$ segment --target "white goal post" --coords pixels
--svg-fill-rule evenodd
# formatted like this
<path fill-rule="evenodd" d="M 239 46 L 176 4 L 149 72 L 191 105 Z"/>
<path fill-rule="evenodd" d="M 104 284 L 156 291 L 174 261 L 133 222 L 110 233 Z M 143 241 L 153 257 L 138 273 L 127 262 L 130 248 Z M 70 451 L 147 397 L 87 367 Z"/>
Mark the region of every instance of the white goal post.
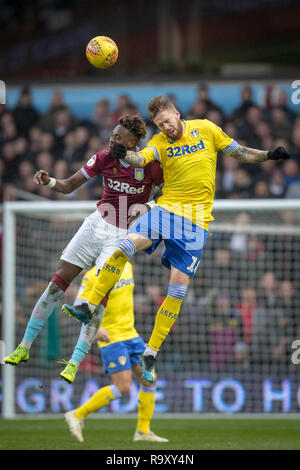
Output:
<path fill-rule="evenodd" d="M 4 220 L 3 225 L 3 268 L 2 272 L 3 294 L 3 307 L 2 340 L 5 345 L 6 354 L 12 352 L 16 346 L 15 314 L 16 308 L 16 280 L 18 276 L 16 269 L 17 247 L 17 217 L 29 216 L 37 219 L 51 217 L 66 219 L 70 221 L 75 218 L 79 221 L 83 220 L 86 215 L 94 211 L 96 207 L 95 201 L 65 201 L 61 202 L 43 201 L 35 201 L 33 202 L 4 202 L 3 207 Z M 300 241 L 300 200 L 264 199 L 260 200 L 215 200 L 213 208 L 213 213 L 215 221 L 210 224 L 210 233 L 220 234 L 221 239 L 226 234 L 241 233 L 263 235 L 284 235 L 299 236 Z M 13 418 L 18 414 L 16 408 L 16 388 L 15 379 L 19 369 L 2 364 L 2 417 L 7 418 Z M 272 214 L 278 214 L 290 210 L 296 213 L 296 224 L 272 222 Z M 244 212 L 254 215 L 254 220 L 258 214 L 258 223 L 252 222 L 240 224 L 235 219 L 237 214 Z M 186 380 L 186 388 L 195 391 L 194 381 L 196 377 Z M 208 388 L 208 384 L 197 382 L 199 394 L 199 386 L 204 398 L 204 389 Z M 180 404 L 180 395 L 176 397 L 179 412 L 186 412 L 184 406 Z M 205 412 L 210 410 L 203 410 L 199 404 L 195 408 L 187 411 Z M 186 339 L 182 337 L 182 350 L 187 351 Z M 214 277 L 218 277 L 217 267 L 212 266 Z M 151 271 L 149 275 L 149 282 L 156 277 Z M 295 408 L 287 409 L 283 403 L 283 411 L 295 411 Z M 218 391 L 216 387 L 213 400 L 217 400 Z M 148 259 L 144 259 L 144 264 L 141 269 L 147 266 Z M 150 324 L 155 323 L 153 314 L 150 320 Z M 221 411 L 221 403 L 213 402 L 220 407 L 217 411 Z M 57 261 L 61 252 L 57 251 Z M 168 377 L 169 371 L 167 371 L 164 377 Z M 267 265 L 262 264 L 262 271 Z M 264 411 L 269 411 L 266 404 Z M 20 238 L 22 240 L 22 233 L 18 233 Z M 177 329 L 180 335 L 180 324 Z M 204 251 L 203 260 L 207 256 Z M 252 407 L 245 411 L 251 412 Z M 253 412 L 258 410 L 253 406 Z M 47 258 L 47 251 L 43 254 Z M 49 241 L 52 236 L 49 232 Z M 226 403 L 223 408 L 226 410 Z M 189 350 L 187 354 L 192 354 Z M 232 412 L 236 411 L 232 407 Z"/>

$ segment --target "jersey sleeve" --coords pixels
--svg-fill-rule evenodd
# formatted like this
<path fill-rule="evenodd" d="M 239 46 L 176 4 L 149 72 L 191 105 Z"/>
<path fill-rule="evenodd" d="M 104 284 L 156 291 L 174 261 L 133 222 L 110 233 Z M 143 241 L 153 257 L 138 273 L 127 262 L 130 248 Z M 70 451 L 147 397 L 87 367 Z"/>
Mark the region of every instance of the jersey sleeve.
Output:
<path fill-rule="evenodd" d="M 153 162 L 153 163 L 149 165 L 149 176 L 152 182 L 157 186 L 159 186 L 164 182 L 163 177 L 163 170 L 159 162 Z"/>
<path fill-rule="evenodd" d="M 145 158 L 145 165 L 155 160 L 160 161 L 160 148 L 159 144 L 158 135 L 155 135 L 147 144 L 144 149 L 138 152 L 140 154 Z"/>
<path fill-rule="evenodd" d="M 103 172 L 102 171 L 104 166 L 104 153 L 101 151 L 92 156 L 87 162 L 81 169 L 82 172 L 84 176 L 88 179 L 92 178 Z"/>
<path fill-rule="evenodd" d="M 209 126 L 213 136 L 216 151 L 222 150 L 224 153 L 229 154 L 238 148 L 239 146 L 238 142 L 236 141 L 232 138 L 227 135 L 220 127 L 209 121 L 208 120 Z"/>

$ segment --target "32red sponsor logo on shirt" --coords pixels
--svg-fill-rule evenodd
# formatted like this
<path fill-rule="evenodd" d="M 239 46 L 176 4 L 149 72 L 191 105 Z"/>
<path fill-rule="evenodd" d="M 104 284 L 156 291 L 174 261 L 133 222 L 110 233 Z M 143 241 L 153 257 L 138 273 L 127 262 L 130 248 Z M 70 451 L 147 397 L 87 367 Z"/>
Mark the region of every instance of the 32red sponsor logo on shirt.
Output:
<path fill-rule="evenodd" d="M 117 180 L 113 180 L 109 178 L 108 177 L 107 182 L 108 187 L 116 191 L 123 192 L 129 194 L 141 194 L 144 190 L 146 185 L 142 185 L 142 186 L 138 188 L 131 186 L 130 185 L 130 184 L 125 182 L 121 182 Z"/>

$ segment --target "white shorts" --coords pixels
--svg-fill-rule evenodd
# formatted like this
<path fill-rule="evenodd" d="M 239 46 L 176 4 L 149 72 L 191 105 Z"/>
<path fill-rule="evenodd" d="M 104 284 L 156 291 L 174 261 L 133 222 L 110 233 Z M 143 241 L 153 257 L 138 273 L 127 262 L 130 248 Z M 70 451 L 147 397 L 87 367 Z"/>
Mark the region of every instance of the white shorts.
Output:
<path fill-rule="evenodd" d="M 63 252 L 60 259 L 82 268 L 83 269 L 88 269 L 96 264 L 99 269 L 101 269 L 104 263 L 111 255 L 115 250 L 120 240 L 121 240 L 127 235 L 127 230 L 119 228 L 106 222 L 96 209 L 96 211 L 86 217 L 80 228 L 69 243 Z"/>

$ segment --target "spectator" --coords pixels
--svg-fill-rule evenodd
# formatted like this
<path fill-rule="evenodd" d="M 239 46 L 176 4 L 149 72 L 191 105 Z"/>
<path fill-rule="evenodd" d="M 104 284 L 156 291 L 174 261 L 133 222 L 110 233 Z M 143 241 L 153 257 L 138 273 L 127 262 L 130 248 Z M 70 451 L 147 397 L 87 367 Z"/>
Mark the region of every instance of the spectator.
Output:
<path fill-rule="evenodd" d="M 258 307 L 256 311 L 257 315 L 253 316 L 252 329 L 251 359 L 254 364 L 270 364 L 276 360 L 276 349 L 281 343 L 281 335 L 280 320 L 283 315 L 283 311 L 280 305 L 278 291 L 278 284 L 273 272 L 268 272 L 262 276 L 260 284 L 258 299 Z"/>
<path fill-rule="evenodd" d="M 241 167 L 236 170 L 235 175 L 235 183 L 232 191 L 239 194 L 241 198 L 249 198 L 251 195 L 251 191 L 252 183 L 250 175 L 244 167 Z"/>
<path fill-rule="evenodd" d="M 289 108 L 287 104 L 288 102 L 288 97 L 285 91 L 281 89 L 280 89 L 277 96 L 277 106 L 281 108 L 286 114 L 288 118 L 289 122 L 291 122 L 291 123 L 295 120 L 296 114 Z"/>
<path fill-rule="evenodd" d="M 229 158 L 225 157 L 222 161 L 223 171 L 221 177 L 222 182 L 221 183 L 222 188 L 225 193 L 229 193 L 234 190 L 233 189 L 235 184 L 236 172 L 239 166 L 239 162 L 235 159 L 229 157 Z"/>
<path fill-rule="evenodd" d="M 246 231 L 239 229 L 239 227 L 243 228 L 251 224 L 251 220 L 250 215 L 246 212 L 240 212 L 236 217 L 234 222 L 237 227 L 234 231 L 229 244 L 231 250 L 235 252 L 244 253 L 247 251 L 248 235 Z"/>
<path fill-rule="evenodd" d="M 51 173 L 54 162 L 54 160 L 53 155 L 49 152 L 45 151 L 41 151 L 37 156 L 36 161 L 36 166 L 43 169 L 49 173 Z"/>
<path fill-rule="evenodd" d="M 205 119 L 209 108 L 208 107 L 205 101 L 197 99 L 199 100 L 195 101 L 190 110 L 188 119 Z"/>
<path fill-rule="evenodd" d="M 45 132 L 54 132 L 57 112 L 62 111 L 66 112 L 69 115 L 72 127 L 75 123 L 75 119 L 71 113 L 70 107 L 65 104 L 63 100 L 63 97 L 60 91 L 55 91 L 52 96 L 49 108 L 47 112 L 41 116 L 38 124 L 41 129 Z"/>
<path fill-rule="evenodd" d="M 256 130 L 259 124 L 263 121 L 263 117 L 262 112 L 260 108 L 256 106 L 251 106 L 246 110 L 245 118 L 241 124 L 238 129 L 238 139 L 244 140 L 249 146 L 251 141 L 251 146 L 255 148 L 261 148 L 261 138 L 257 135 Z"/>
<path fill-rule="evenodd" d="M 255 289 L 251 286 L 247 286 L 242 289 L 241 296 L 241 300 L 239 304 L 237 304 L 236 309 L 238 310 L 242 324 L 244 341 L 247 346 L 250 346 L 252 342 L 253 328 L 253 323 L 254 319 L 257 315 L 257 310 L 258 306 Z"/>
<path fill-rule="evenodd" d="M 98 130 L 100 130 L 104 123 L 107 116 L 111 114 L 110 109 L 109 100 L 105 99 L 103 99 L 98 102 L 96 106 L 92 117 L 92 121 L 96 126 Z"/>
<path fill-rule="evenodd" d="M 288 160 L 284 162 L 283 166 L 284 182 L 286 187 L 288 188 L 291 184 L 298 183 L 300 182 L 300 178 L 299 165 L 297 161 L 293 159 L 288 159 Z"/>
<path fill-rule="evenodd" d="M 279 170 L 275 170 L 272 175 L 271 178 L 269 187 L 270 195 L 270 196 L 274 198 L 283 198 L 285 195 L 286 188 L 285 187 L 284 178 L 282 172 Z"/>
<path fill-rule="evenodd" d="M 220 127 L 223 127 L 223 116 L 221 112 L 219 110 L 215 109 L 212 109 L 208 111 L 205 118 L 211 121 L 215 124 Z"/>
<path fill-rule="evenodd" d="M 232 365 L 235 361 L 235 353 L 242 350 L 240 347 L 236 348 L 237 345 L 244 345 L 244 350 L 246 350 L 243 340 L 243 333 L 241 321 L 237 311 L 233 308 L 231 299 L 228 291 L 224 290 L 225 291 L 220 291 L 211 304 L 207 306 L 206 318 L 208 330 L 208 336 L 206 340 L 208 343 L 208 353 L 210 366 L 214 369 L 218 368 L 219 369 L 227 365 Z M 237 359 L 240 363 L 241 357 L 240 353 Z"/>
<path fill-rule="evenodd" d="M 253 100 L 252 97 L 252 88 L 247 85 L 242 88 L 241 93 L 241 100 L 242 102 L 240 106 L 234 110 L 233 115 L 234 119 L 239 123 L 241 124 L 245 119 L 246 114 L 249 108 L 253 106 L 254 106 Z"/>
<path fill-rule="evenodd" d="M 205 103 L 207 110 L 207 112 L 212 110 L 216 110 L 217 111 L 222 115 L 223 115 L 223 113 L 222 109 L 213 102 L 210 97 L 209 93 L 209 89 L 207 85 L 205 84 L 200 84 L 198 88 L 198 95 L 197 97 L 199 101 Z"/>
<path fill-rule="evenodd" d="M 32 103 L 30 91 L 28 88 L 24 88 L 21 92 L 17 105 L 13 112 L 15 120 L 19 135 L 23 135 L 27 137 L 29 133 L 31 127 L 35 125 L 39 117 L 38 113 L 34 107 Z"/>
<path fill-rule="evenodd" d="M 18 158 L 16 150 L 16 146 L 14 141 L 6 142 L 2 147 L 2 153 L 4 164 L 4 169 L 3 182 L 7 183 L 16 181 L 18 177 Z"/>
<path fill-rule="evenodd" d="M 300 163 L 300 123 L 297 125 L 296 126 L 296 121 L 292 131 L 292 135 L 291 140 L 292 140 L 291 151 L 292 156 Z"/>
<path fill-rule="evenodd" d="M 262 180 L 256 182 L 253 189 L 254 198 L 261 199 L 270 198 L 271 196 L 268 183 L 264 180 Z"/>
<path fill-rule="evenodd" d="M 127 94 L 123 94 L 118 96 L 117 100 L 117 104 L 114 113 L 113 112 L 114 123 L 117 123 L 120 117 L 125 114 L 136 114 L 137 112 L 137 108 L 131 101 Z"/>
<path fill-rule="evenodd" d="M 299 312 L 300 302 L 300 298 L 297 290 L 296 290 L 293 282 L 289 280 L 283 280 L 280 286 L 280 304 L 284 313 L 281 325 L 286 331 L 288 336 L 291 338 L 299 336 L 300 331 L 300 316 Z"/>
<path fill-rule="evenodd" d="M 283 108 L 279 106 L 277 107 L 273 107 L 271 111 L 271 125 L 273 133 L 276 138 L 280 138 L 288 140 L 290 140 L 291 136 L 292 128 L 291 124 L 289 121 L 287 113 L 282 109 Z"/>

